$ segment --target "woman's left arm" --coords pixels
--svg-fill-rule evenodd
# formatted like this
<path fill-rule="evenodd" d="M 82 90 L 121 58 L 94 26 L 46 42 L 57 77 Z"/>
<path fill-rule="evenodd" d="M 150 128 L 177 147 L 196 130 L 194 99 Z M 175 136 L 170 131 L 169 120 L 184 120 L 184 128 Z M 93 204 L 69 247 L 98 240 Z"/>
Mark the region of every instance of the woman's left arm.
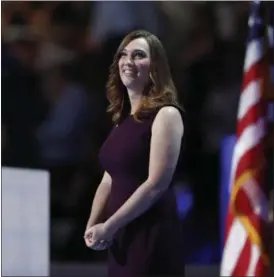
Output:
<path fill-rule="evenodd" d="M 168 106 L 170 107 L 163 107 L 158 113 L 152 125 L 152 131 L 149 166 L 149 172 L 147 180 L 138 187 L 138 188 L 129 198 L 105 223 L 105 228 L 114 232 L 126 225 L 146 211 L 163 193 L 168 187 L 171 181 L 178 161 L 184 129 L 182 118 L 179 111 L 176 108 Z"/>

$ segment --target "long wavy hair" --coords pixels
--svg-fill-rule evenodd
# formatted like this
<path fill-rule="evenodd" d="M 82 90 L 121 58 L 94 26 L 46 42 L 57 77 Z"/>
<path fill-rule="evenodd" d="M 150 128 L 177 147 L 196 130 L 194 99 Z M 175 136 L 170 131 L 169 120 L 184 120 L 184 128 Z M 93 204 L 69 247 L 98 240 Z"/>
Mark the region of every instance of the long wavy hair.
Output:
<path fill-rule="evenodd" d="M 110 103 L 106 111 L 112 114 L 112 120 L 116 125 L 125 116 L 129 114 L 130 110 L 129 98 L 125 87 L 120 78 L 118 65 L 121 54 L 125 47 L 133 40 L 139 38 L 144 38 L 147 42 L 149 46 L 151 59 L 149 77 L 149 81 L 144 90 L 140 105 L 136 113 L 133 115 L 135 119 L 140 122 L 142 121 L 142 117 L 166 105 L 173 105 L 180 107 L 177 97 L 177 91 L 173 82 L 165 51 L 162 44 L 158 38 L 150 32 L 143 30 L 138 30 L 130 33 L 123 39 L 115 55 L 111 66 L 106 88 L 107 90 L 107 98 Z"/>

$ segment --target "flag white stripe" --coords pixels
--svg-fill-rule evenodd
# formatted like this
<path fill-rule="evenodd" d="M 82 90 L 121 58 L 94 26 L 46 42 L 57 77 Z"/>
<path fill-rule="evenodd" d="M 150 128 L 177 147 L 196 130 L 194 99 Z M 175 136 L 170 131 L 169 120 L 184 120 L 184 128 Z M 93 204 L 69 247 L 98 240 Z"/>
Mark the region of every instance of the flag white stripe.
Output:
<path fill-rule="evenodd" d="M 245 276 L 255 276 L 256 270 L 256 266 L 259 260 L 260 256 L 260 251 L 257 245 L 253 244 L 252 243 L 251 249 L 251 253 L 249 266 L 247 271 L 247 275 Z"/>
<path fill-rule="evenodd" d="M 252 179 L 246 182 L 243 186 L 243 188 L 248 197 L 249 197 L 252 208 L 255 214 L 259 216 L 264 220 L 267 221 L 268 219 L 268 202 L 266 197 L 257 183 L 256 180 Z"/>
<path fill-rule="evenodd" d="M 261 80 L 256 80 L 251 82 L 250 82 L 243 92 L 241 96 L 241 99 L 238 112 L 238 119 L 242 119 L 252 107 L 253 106 L 257 104 L 260 100 L 261 96 L 260 92 L 261 84 L 262 84 Z"/>
<path fill-rule="evenodd" d="M 224 249 L 223 254 L 221 268 L 221 276 L 231 276 L 240 256 L 246 242 L 247 236 L 246 232 L 243 225 L 242 224 L 238 219 L 235 219 L 232 225 L 229 233 L 227 238 L 226 245 Z"/>
<path fill-rule="evenodd" d="M 230 185 L 229 191 L 231 191 L 232 187 L 234 184 L 235 180 L 235 176 L 237 165 L 238 165 L 240 160 L 246 152 L 247 152 L 254 147 L 261 141 L 264 136 L 265 132 L 264 120 L 263 118 L 259 118 L 256 123 L 254 123 L 250 125 L 245 129 L 240 137 L 239 137 L 234 150 L 232 162 L 231 176 Z"/>
<path fill-rule="evenodd" d="M 246 54 L 245 58 L 244 67 L 244 71 L 247 72 L 253 65 L 257 63 L 262 59 L 264 51 L 263 50 L 263 41 L 259 39 L 258 39 L 251 41 L 248 45 Z"/>

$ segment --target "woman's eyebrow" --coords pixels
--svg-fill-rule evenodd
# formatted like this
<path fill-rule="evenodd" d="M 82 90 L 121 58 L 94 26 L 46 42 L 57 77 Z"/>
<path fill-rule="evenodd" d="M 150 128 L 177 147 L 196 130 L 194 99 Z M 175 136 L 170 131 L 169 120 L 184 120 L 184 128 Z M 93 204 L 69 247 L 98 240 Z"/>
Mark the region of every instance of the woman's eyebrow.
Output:
<path fill-rule="evenodd" d="M 135 48 L 130 51 L 125 48 L 124 47 L 124 51 L 128 52 L 141 51 L 146 53 L 146 51 L 144 49 L 140 48 Z"/>

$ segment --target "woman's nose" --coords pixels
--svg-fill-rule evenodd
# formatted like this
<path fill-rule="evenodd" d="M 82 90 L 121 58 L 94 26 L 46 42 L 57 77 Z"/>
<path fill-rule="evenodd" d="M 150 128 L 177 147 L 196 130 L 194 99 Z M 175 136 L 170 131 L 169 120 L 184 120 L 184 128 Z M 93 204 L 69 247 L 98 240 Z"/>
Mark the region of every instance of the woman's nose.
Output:
<path fill-rule="evenodd" d="M 127 56 L 125 62 L 125 64 L 129 64 L 132 65 L 133 64 L 133 60 L 131 56 Z"/>

